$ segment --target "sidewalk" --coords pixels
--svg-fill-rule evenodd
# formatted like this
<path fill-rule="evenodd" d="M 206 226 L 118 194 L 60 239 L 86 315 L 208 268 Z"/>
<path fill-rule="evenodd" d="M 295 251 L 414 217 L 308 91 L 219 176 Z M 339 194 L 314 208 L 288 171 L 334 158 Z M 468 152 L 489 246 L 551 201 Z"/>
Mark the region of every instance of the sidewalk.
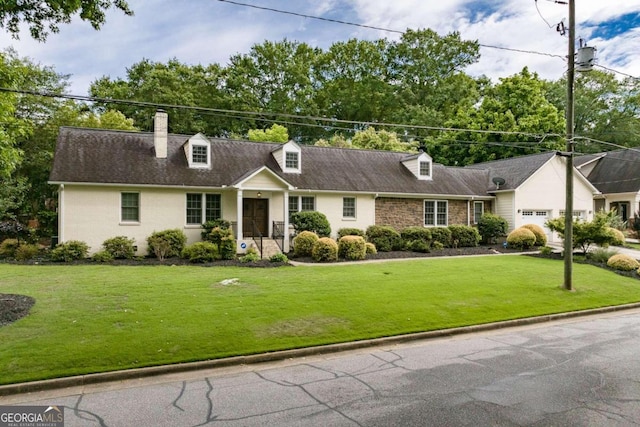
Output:
<path fill-rule="evenodd" d="M 640 250 L 625 247 L 615 246 L 610 246 L 609 249 L 618 253 L 625 254 L 630 256 L 637 260 L 640 260 Z M 546 245 L 557 251 L 563 251 L 564 247 L 562 242 L 551 242 Z M 639 242 L 635 239 L 627 239 L 627 242 L 634 243 Z M 590 251 L 595 250 L 598 246 L 591 246 Z"/>

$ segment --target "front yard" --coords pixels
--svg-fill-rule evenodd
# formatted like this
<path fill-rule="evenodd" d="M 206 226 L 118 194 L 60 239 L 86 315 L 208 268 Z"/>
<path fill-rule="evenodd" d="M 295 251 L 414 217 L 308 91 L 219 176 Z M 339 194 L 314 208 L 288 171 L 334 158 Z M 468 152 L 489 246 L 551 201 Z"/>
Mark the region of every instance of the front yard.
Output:
<path fill-rule="evenodd" d="M 589 265 L 575 264 L 574 269 L 574 292 L 562 291 L 563 265 L 560 261 L 522 256 L 494 256 L 472 258 L 424 259 L 371 264 L 271 268 L 203 267 L 194 266 L 22 265 L 0 264 L 0 293 L 29 295 L 37 301 L 26 318 L 0 328 L 0 384 L 171 363 L 202 360 L 401 334 L 628 303 L 640 301 L 640 281 Z"/>

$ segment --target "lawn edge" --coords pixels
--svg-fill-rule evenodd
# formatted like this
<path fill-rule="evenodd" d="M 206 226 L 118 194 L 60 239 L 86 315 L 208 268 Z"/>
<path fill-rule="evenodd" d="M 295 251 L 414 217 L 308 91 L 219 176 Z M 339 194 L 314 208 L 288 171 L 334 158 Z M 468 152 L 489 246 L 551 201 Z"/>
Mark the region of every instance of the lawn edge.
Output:
<path fill-rule="evenodd" d="M 543 323 L 558 320 L 589 316 L 620 311 L 640 308 L 640 302 L 531 317 L 474 325 L 392 336 L 371 339 L 278 351 L 208 360 L 155 366 L 105 372 L 11 384 L 0 385 L 0 396 L 8 396 L 18 394 L 51 390 L 117 381 L 129 380 L 168 374 L 243 365 L 257 364 L 316 355 L 336 353 L 351 350 L 394 344 L 474 333 L 512 327 Z"/>

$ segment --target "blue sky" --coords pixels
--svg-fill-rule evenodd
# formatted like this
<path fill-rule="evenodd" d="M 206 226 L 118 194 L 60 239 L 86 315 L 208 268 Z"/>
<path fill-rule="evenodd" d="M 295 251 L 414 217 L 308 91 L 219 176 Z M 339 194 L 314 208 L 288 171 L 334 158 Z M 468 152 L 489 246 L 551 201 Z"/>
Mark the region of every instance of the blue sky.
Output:
<path fill-rule="evenodd" d="M 104 27 L 97 32 L 88 24 L 75 18 L 71 24 L 61 26 L 60 33 L 50 35 L 45 43 L 34 42 L 24 30 L 19 41 L 4 33 L 0 33 L 0 48 L 14 47 L 20 56 L 26 56 L 43 65 L 53 66 L 57 72 L 71 75 L 69 93 L 85 95 L 90 83 L 103 76 L 122 77 L 126 75 L 126 68 L 145 58 L 162 63 L 174 57 L 182 62 L 192 64 L 227 63 L 231 55 L 248 52 L 252 45 L 266 41 L 295 40 L 325 49 L 335 42 L 356 38 L 364 39 L 399 38 L 398 34 L 276 13 L 214 0 L 128 0 L 136 16 L 128 17 L 117 11 L 109 12 Z M 545 0 L 534 0 L 305 0 L 237 0 L 244 3 L 396 30 L 430 28 L 442 35 L 457 30 L 463 39 L 477 40 L 482 44 L 566 56 L 568 40 L 555 32 L 555 25 L 561 21 L 568 22 L 568 6 Z M 599 64 L 640 78 L 640 0 L 576 0 L 577 35 L 596 48 Z M 483 74 L 495 79 L 515 74 L 525 66 L 547 79 L 559 79 L 566 70 L 565 62 L 561 58 L 483 47 L 480 61 L 466 70 L 473 75 Z"/>

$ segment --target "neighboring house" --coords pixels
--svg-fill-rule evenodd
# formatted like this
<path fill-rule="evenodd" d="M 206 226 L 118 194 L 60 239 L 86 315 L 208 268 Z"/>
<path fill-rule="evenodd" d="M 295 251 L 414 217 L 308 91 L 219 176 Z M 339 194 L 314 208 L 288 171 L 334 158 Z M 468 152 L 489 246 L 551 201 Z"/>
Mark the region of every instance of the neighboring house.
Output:
<path fill-rule="evenodd" d="M 640 148 L 630 148 L 577 157 L 575 163 L 578 168 L 600 192 L 601 196 L 595 199 L 595 211 L 603 210 L 607 211 L 612 210 L 617 211 L 624 221 L 632 222 L 638 220 L 637 215 L 640 210 Z"/>
<path fill-rule="evenodd" d="M 333 236 L 343 227 L 365 229 L 371 225 L 390 225 L 398 229 L 410 226 L 474 225 L 484 212 L 496 212 L 507 219 L 511 229 L 528 222 L 537 222 L 545 211 L 545 218 L 560 214 L 564 201 L 564 160 L 553 152 L 462 168 L 434 164 L 427 153 L 409 154 L 405 153 L 306 146 L 291 141 L 285 144 L 261 143 L 206 137 L 200 134 L 191 136 L 167 134 L 167 113 L 157 112 L 152 133 L 61 127 L 49 183 L 59 185 L 59 241 L 80 240 L 86 242 L 93 252 L 100 250 L 102 242 L 109 238 L 122 235 L 134 238 L 140 255 L 146 253 L 146 238 L 155 231 L 178 228 L 184 231 L 190 243 L 200 240 L 201 224 L 207 220 L 221 218 L 232 222 L 240 253 L 260 238 L 275 238 L 284 252 L 289 252 L 290 215 L 297 211 L 314 210 L 324 213 L 330 222 Z M 590 216 L 596 190 L 579 174 L 575 174 L 576 209 Z M 505 181 L 498 188 L 494 182 L 497 176 Z"/>

